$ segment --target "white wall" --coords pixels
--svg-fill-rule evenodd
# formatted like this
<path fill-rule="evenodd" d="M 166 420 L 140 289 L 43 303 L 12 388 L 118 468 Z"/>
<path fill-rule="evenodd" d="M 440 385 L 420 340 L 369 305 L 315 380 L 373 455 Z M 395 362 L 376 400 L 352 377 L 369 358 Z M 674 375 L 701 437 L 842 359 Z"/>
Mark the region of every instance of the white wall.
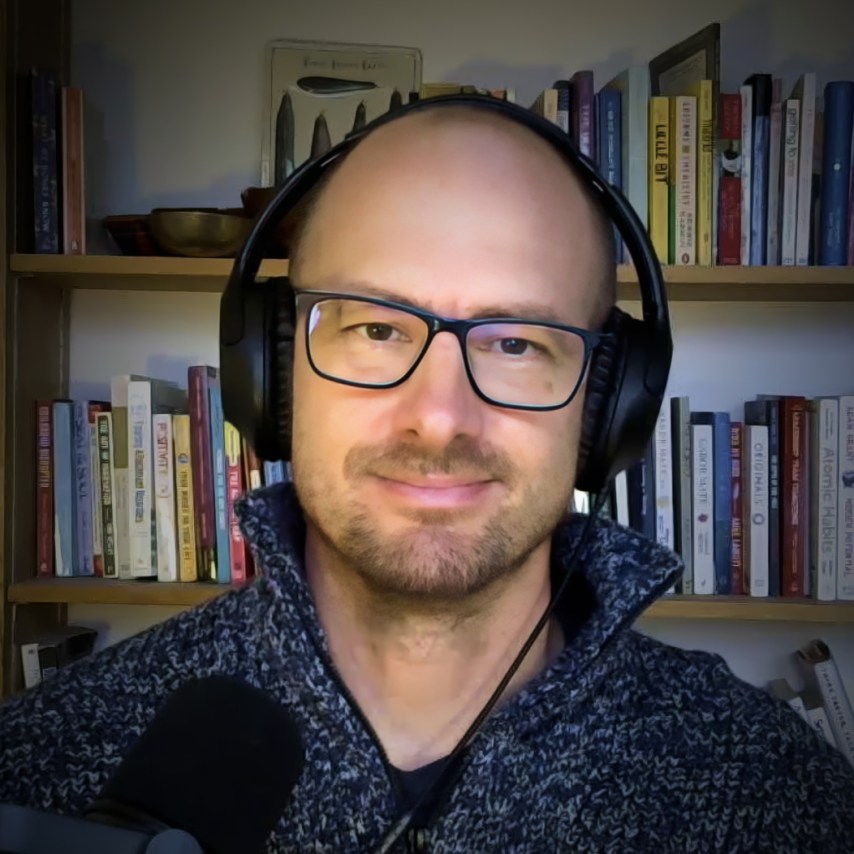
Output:
<path fill-rule="evenodd" d="M 854 78 L 854 5 L 848 0 L 721 0 L 705 3 L 664 0 L 581 3 L 553 0 L 498 4 L 481 0 L 410 3 L 371 0 L 326 2 L 254 0 L 153 0 L 140 4 L 118 4 L 111 0 L 75 0 L 73 12 L 73 82 L 83 86 L 90 102 L 87 148 L 91 214 L 146 212 L 155 205 L 238 205 L 240 189 L 258 182 L 263 122 L 264 47 L 269 40 L 283 37 L 411 45 L 422 48 L 425 80 L 454 80 L 492 86 L 515 86 L 520 102 L 529 103 L 540 89 L 584 66 L 594 69 L 598 86 L 629 63 L 640 62 L 713 19 L 722 21 L 722 86 L 730 90 L 755 70 L 782 75 L 786 93 L 805 68 L 816 70 L 821 87 L 829 78 Z M 763 390 L 820 395 L 854 388 L 854 305 L 828 306 L 682 304 L 673 306 L 676 352 L 670 392 L 691 394 L 694 408 L 724 408 L 737 416 L 741 400 Z M 71 365 L 72 395 L 106 394 L 109 374 L 133 370 L 182 379 L 190 362 L 216 362 L 217 296 L 207 295 L 76 292 L 72 312 Z M 758 684 L 791 672 L 791 651 L 813 636 L 827 638 L 842 664 L 849 691 L 854 696 L 854 631 L 849 627 L 683 622 L 645 621 L 642 628 L 676 644 L 711 649 L 724 655 L 738 675 Z M 69 618 L 104 629 L 104 642 L 115 641 L 173 613 L 172 609 L 72 606 Z"/>

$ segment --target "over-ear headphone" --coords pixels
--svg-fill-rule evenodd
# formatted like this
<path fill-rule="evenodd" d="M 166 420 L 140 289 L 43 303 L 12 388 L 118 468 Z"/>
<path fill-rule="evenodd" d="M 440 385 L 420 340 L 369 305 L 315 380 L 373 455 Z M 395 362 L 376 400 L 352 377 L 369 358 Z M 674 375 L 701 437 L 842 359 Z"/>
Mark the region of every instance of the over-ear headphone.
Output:
<path fill-rule="evenodd" d="M 528 128 L 553 145 L 596 199 L 621 236 L 633 260 L 640 286 L 642 320 L 613 307 L 602 330 L 608 333 L 593 354 L 587 380 L 575 488 L 592 492 L 602 492 L 616 474 L 641 458 L 652 435 L 665 392 L 672 356 L 672 338 L 665 290 L 660 265 L 645 229 L 626 197 L 602 178 L 591 160 L 580 153 L 568 135 L 555 124 L 518 105 L 485 95 L 452 95 L 411 102 L 379 117 L 319 157 L 305 163 L 293 172 L 257 220 L 236 259 L 220 303 L 220 377 L 225 418 L 234 425 L 262 460 L 291 459 L 292 371 L 296 333 L 293 289 L 287 277 L 259 281 L 256 274 L 281 221 L 328 170 L 376 128 L 417 110 L 440 109 L 447 105 L 491 111 Z"/>

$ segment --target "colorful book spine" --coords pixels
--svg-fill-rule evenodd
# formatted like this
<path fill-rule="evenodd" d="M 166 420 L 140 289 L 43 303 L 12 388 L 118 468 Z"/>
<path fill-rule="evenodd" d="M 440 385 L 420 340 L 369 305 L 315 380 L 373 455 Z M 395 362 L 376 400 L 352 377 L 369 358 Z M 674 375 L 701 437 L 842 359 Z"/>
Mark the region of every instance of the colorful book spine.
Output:
<path fill-rule="evenodd" d="M 117 551 L 118 553 L 115 501 L 116 492 L 113 461 L 113 444 L 112 411 L 103 411 L 96 415 L 96 427 L 98 442 L 98 475 L 100 482 L 102 538 L 103 548 L 104 578 L 118 578 L 118 572 Z"/>
<path fill-rule="evenodd" d="M 733 421 L 730 426 L 731 498 L 731 571 L 730 594 L 735 595 L 744 595 L 744 533 L 743 460 L 744 426 L 743 422 Z"/>
<path fill-rule="evenodd" d="M 691 417 L 692 480 L 692 522 L 694 593 L 700 595 L 713 595 L 715 591 L 715 547 L 714 510 L 715 493 L 714 486 L 714 445 L 712 424 L 692 412 Z"/>
<path fill-rule="evenodd" d="M 719 133 L 718 194 L 717 261 L 718 265 L 739 265 L 741 261 L 742 212 L 741 208 L 742 188 L 741 153 L 741 100 L 739 94 L 721 94 Z"/>
<path fill-rule="evenodd" d="M 210 436 L 213 471 L 214 522 L 216 549 L 216 582 L 227 585 L 231 580 L 230 557 L 230 528 L 227 509 L 227 483 L 224 438 L 224 415 L 222 405 L 221 388 L 217 372 L 209 377 Z"/>
<path fill-rule="evenodd" d="M 692 506 L 690 398 L 687 396 L 671 397 L 671 423 L 674 466 L 674 502 L 676 522 L 675 527 L 676 534 L 675 549 L 682 558 L 684 566 L 682 582 L 682 593 L 686 595 L 693 593 Z"/>
<path fill-rule="evenodd" d="M 667 264 L 669 260 L 669 208 L 670 148 L 670 107 L 669 98 L 662 96 L 656 96 L 649 99 L 649 132 L 648 149 L 649 165 L 649 232 L 652 243 L 661 264 Z"/>
<path fill-rule="evenodd" d="M 743 567 L 745 592 L 754 597 L 768 597 L 770 593 L 769 572 L 769 532 L 768 519 L 769 497 L 769 433 L 767 424 L 745 423 L 743 454 L 743 480 L 746 485 L 744 490 Z"/>
<path fill-rule="evenodd" d="M 766 264 L 768 231 L 769 160 L 771 106 L 772 98 L 772 78 L 770 74 L 752 74 L 746 82 L 751 92 L 751 112 L 752 116 L 751 145 L 751 180 L 750 189 L 751 203 L 749 264 L 761 266 Z"/>
<path fill-rule="evenodd" d="M 224 425 L 224 440 L 226 463 L 227 497 L 227 509 L 229 532 L 231 572 L 230 580 L 234 584 L 242 584 L 247 580 L 246 547 L 235 510 L 235 505 L 242 492 L 241 465 L 241 436 L 233 425 L 226 421 Z"/>
<path fill-rule="evenodd" d="M 595 161 L 597 149 L 594 90 L 594 76 L 592 70 L 580 70 L 572 75 L 570 82 L 571 101 L 570 110 L 572 135 L 576 142 L 582 154 Z"/>
<path fill-rule="evenodd" d="M 53 427 L 52 404 L 50 400 L 39 400 L 36 404 L 36 423 L 37 427 L 36 448 L 37 457 L 36 462 L 36 544 L 37 574 L 41 577 L 53 576 L 54 558 L 53 462 Z"/>
<path fill-rule="evenodd" d="M 76 545 L 77 528 L 75 490 L 73 435 L 73 414 L 71 401 L 55 400 L 53 404 L 53 477 L 55 548 L 55 575 L 59 577 L 69 577 L 75 575 Z"/>
<path fill-rule="evenodd" d="M 780 213 L 780 264 L 786 266 L 795 266 L 797 254 L 797 233 L 799 170 L 800 108 L 800 101 L 796 99 L 788 99 L 785 103 L 785 111 L 783 119 L 783 142 L 781 171 L 782 175 L 782 193 Z"/>
<path fill-rule="evenodd" d="M 812 538 L 812 564 L 814 571 L 813 587 L 815 598 L 821 601 L 831 601 L 836 599 L 837 589 L 838 528 L 839 414 L 839 399 L 834 397 L 817 397 L 813 420 L 811 451 L 812 467 L 810 505 L 813 510 Z"/>
<path fill-rule="evenodd" d="M 209 388 L 210 377 L 216 374 L 216 369 L 210 366 L 189 366 L 188 373 L 189 395 L 190 401 L 191 451 L 196 528 L 197 566 L 199 580 L 216 582 L 216 531 L 214 513 L 213 459 L 211 449 L 211 436 Z"/>
<path fill-rule="evenodd" d="M 177 529 L 177 547 L 180 581 L 189 582 L 198 580 L 193 485 L 190 414 L 178 413 L 173 416 L 173 439 Z"/>
<path fill-rule="evenodd" d="M 34 248 L 36 253 L 59 253 L 59 221 L 57 114 L 58 93 L 59 88 L 57 75 L 48 69 L 32 69 L 30 76 L 32 105 L 33 182 L 34 224 Z"/>
<path fill-rule="evenodd" d="M 597 137 L 598 147 L 598 165 L 603 176 L 607 182 L 618 189 L 622 189 L 622 163 L 621 140 L 622 136 L 621 95 L 617 90 L 605 86 L 596 96 L 596 113 L 598 121 Z M 615 251 L 618 264 L 623 256 L 622 237 L 615 227 Z"/>
<path fill-rule="evenodd" d="M 805 540 L 808 524 L 807 510 L 808 484 L 806 478 L 806 463 L 807 443 L 805 398 L 797 396 L 782 396 L 780 400 L 781 452 L 780 494 L 781 514 L 780 534 L 781 540 L 780 564 L 781 596 L 803 598 L 806 593 Z"/>
<path fill-rule="evenodd" d="M 670 263 L 682 266 L 696 264 L 697 144 L 697 102 L 695 96 L 673 96 L 670 105 L 671 124 L 670 131 L 670 162 L 671 178 L 669 256 Z"/>
<path fill-rule="evenodd" d="M 715 119 L 714 85 L 712 80 L 704 79 L 695 84 L 689 94 L 696 96 L 697 110 L 696 202 L 696 263 L 703 266 L 709 266 L 713 264 L 714 201 L 715 145 L 716 132 Z"/>
<path fill-rule="evenodd" d="M 741 105 L 741 230 L 740 262 L 743 266 L 750 264 L 751 253 L 753 181 L 753 95 L 751 85 L 742 85 L 739 90 Z"/>
<path fill-rule="evenodd" d="M 75 574 L 83 576 L 94 576 L 93 549 L 94 540 L 93 529 L 94 523 L 91 498 L 92 490 L 92 469 L 90 463 L 90 447 L 88 401 L 74 401 L 72 405 L 72 439 L 74 467 L 74 495 L 76 528 L 75 541 Z"/>
<path fill-rule="evenodd" d="M 176 527 L 172 419 L 172 415 L 168 413 L 154 413 L 152 417 L 153 473 L 154 505 L 156 524 L 157 552 L 157 579 L 162 582 L 174 582 L 179 580 Z"/>

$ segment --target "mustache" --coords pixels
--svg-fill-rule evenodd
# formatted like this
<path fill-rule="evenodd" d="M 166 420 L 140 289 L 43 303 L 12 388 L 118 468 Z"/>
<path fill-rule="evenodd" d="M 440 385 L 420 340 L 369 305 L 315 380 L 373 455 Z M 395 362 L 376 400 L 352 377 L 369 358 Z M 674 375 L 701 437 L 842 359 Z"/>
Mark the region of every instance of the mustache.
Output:
<path fill-rule="evenodd" d="M 419 446 L 403 442 L 382 445 L 356 446 L 347 453 L 344 462 L 344 474 L 349 478 L 367 474 L 384 476 L 409 472 L 424 476 L 440 474 L 445 475 L 463 474 L 481 479 L 508 482 L 512 480 L 514 468 L 511 458 L 505 453 L 497 450 L 483 443 L 462 437 L 451 442 L 442 452 L 437 454 Z"/>

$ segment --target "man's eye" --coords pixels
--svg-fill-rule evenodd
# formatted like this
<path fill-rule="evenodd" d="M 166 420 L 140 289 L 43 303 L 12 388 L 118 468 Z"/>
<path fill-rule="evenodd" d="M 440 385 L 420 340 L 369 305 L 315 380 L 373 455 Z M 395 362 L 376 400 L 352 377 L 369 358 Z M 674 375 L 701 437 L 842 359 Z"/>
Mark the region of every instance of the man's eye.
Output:
<path fill-rule="evenodd" d="M 358 333 L 373 341 L 389 341 L 395 338 L 400 338 L 400 335 L 391 325 L 383 323 L 367 323 L 360 326 L 356 327 Z"/>

